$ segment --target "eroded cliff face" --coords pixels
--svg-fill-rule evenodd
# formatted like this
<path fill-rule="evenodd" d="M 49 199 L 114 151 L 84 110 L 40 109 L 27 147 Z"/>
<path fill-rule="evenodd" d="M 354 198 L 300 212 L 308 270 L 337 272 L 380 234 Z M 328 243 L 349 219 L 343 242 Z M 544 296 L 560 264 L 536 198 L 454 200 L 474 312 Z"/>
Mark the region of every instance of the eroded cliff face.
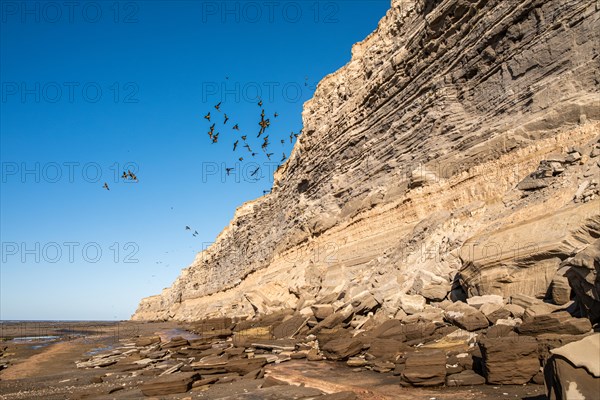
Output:
<path fill-rule="evenodd" d="M 303 111 L 304 130 L 286 164 L 276 174 L 272 193 L 239 207 L 232 221 L 209 248 L 200 254 L 171 286 L 158 295 L 143 299 L 132 319 L 145 320 L 167 319 L 194 320 L 216 315 L 249 316 L 285 308 L 302 308 L 334 292 L 350 299 L 367 291 L 373 293 L 385 313 L 392 316 L 415 300 L 415 293 L 431 301 L 468 295 L 521 293 L 543 298 L 564 263 L 591 246 L 600 246 L 600 204 L 598 184 L 600 167 L 600 54 L 599 9 L 596 1 L 464 0 L 406 2 L 395 0 L 375 32 L 353 47 L 351 62 L 323 80 Z M 583 275 L 594 286 L 595 276 Z"/>

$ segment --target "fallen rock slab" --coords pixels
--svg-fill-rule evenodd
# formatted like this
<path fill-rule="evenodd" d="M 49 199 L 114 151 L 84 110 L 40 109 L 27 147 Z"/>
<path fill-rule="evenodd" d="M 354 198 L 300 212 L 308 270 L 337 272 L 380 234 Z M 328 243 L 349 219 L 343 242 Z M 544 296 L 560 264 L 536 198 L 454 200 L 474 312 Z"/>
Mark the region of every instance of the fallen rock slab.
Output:
<path fill-rule="evenodd" d="M 200 374 L 196 372 L 190 372 L 186 373 L 182 373 L 167 375 L 163 376 L 142 384 L 140 388 L 142 392 L 145 396 L 158 396 L 181 393 L 184 393 L 191 389 L 193 382 L 200 379 Z"/>
<path fill-rule="evenodd" d="M 538 347 L 537 342 L 533 337 L 501 337 L 503 338 L 483 339 L 479 344 L 482 353 L 483 371 L 488 384 L 524 384 L 530 381 L 538 372 L 540 368 L 537 352 Z"/>
<path fill-rule="evenodd" d="M 574 335 L 581 334 L 591 331 L 592 327 L 590 321 L 586 318 L 573 318 L 568 312 L 561 311 L 548 314 L 538 315 L 525 319 L 523 323 L 517 328 L 518 332 L 524 335 L 537 335 L 553 333 L 568 334 Z"/>
<path fill-rule="evenodd" d="M 437 386 L 445 383 L 446 371 L 446 356 L 444 352 L 438 351 L 427 351 L 423 352 L 412 353 L 407 356 L 401 376 L 403 385 L 410 386 Z"/>
<path fill-rule="evenodd" d="M 486 383 L 485 378 L 471 370 L 466 370 L 459 373 L 447 376 L 446 379 L 446 386 L 468 386 L 481 385 Z"/>

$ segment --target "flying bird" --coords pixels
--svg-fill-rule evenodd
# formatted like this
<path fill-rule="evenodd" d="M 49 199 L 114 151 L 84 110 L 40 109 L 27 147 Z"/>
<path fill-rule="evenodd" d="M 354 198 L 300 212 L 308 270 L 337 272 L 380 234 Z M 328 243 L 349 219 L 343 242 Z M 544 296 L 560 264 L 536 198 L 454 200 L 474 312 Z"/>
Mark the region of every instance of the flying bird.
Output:
<path fill-rule="evenodd" d="M 186 225 L 185 230 L 191 230 L 191 229 L 188 225 L 187 227 Z"/>
<path fill-rule="evenodd" d="M 287 158 L 285 153 L 284 152 L 281 160 L 281 162 L 282 162 L 286 160 Z"/>
<path fill-rule="evenodd" d="M 275 112 L 274 116 L 276 119 L 279 115 L 277 112 Z"/>
<path fill-rule="evenodd" d="M 241 162 L 245 159 L 242 157 L 240 157 L 239 160 Z"/>
<path fill-rule="evenodd" d="M 263 195 L 265 195 L 271 192 L 270 190 L 263 190 Z"/>
<path fill-rule="evenodd" d="M 285 140 L 284 139 L 280 139 L 282 140 L 280 141 L 283 146 L 285 142 Z"/>
<path fill-rule="evenodd" d="M 251 176 L 255 176 L 258 172 L 260 169 L 260 167 L 257 167 L 255 171 L 251 173 Z"/>
<path fill-rule="evenodd" d="M 235 124 L 232 129 L 235 130 L 239 131 L 239 125 L 237 124 Z"/>
<path fill-rule="evenodd" d="M 107 183 L 105 181 L 103 187 L 104 188 L 107 190 L 110 190 Z"/>
<path fill-rule="evenodd" d="M 213 144 L 218 142 L 218 137 L 220 133 L 216 133 L 212 138 L 212 142 Z"/>
<path fill-rule="evenodd" d="M 246 143 L 243 147 L 248 149 L 249 152 L 253 152 L 252 151 L 249 145 Z"/>
<path fill-rule="evenodd" d="M 263 103 L 263 101 L 261 100 L 258 102 L 258 106 L 261 107 L 262 107 Z"/>
<path fill-rule="evenodd" d="M 260 127 L 264 129 L 268 128 L 270 125 L 270 119 L 265 119 L 267 120 L 261 120 L 259 123 Z"/>
<path fill-rule="evenodd" d="M 222 102 L 219 102 L 218 104 L 213 107 L 218 111 L 220 111 L 220 107 Z"/>
<path fill-rule="evenodd" d="M 241 137 L 243 141 L 246 141 L 247 137 L 248 136 L 244 135 Z"/>
<path fill-rule="evenodd" d="M 235 142 L 233 147 L 233 151 L 235 151 L 238 145 L 239 141 L 240 140 L 236 140 L 236 142 Z"/>
<path fill-rule="evenodd" d="M 128 174 L 124 171 L 122 176 L 121 177 L 122 179 L 126 179 L 128 178 Z"/>
<path fill-rule="evenodd" d="M 274 154 L 272 153 L 267 153 L 266 155 L 269 160 L 270 160 L 272 155 Z"/>
<path fill-rule="evenodd" d="M 233 169 L 235 168 L 226 168 L 227 177 L 228 176 L 229 176 L 231 171 L 235 170 Z"/>
<path fill-rule="evenodd" d="M 208 120 L 210 123 L 211 118 L 211 114 L 209 111 L 208 114 L 203 117 Z"/>
<path fill-rule="evenodd" d="M 230 118 L 226 115 L 228 114 L 224 114 L 224 124 L 226 124 L 229 119 Z"/>

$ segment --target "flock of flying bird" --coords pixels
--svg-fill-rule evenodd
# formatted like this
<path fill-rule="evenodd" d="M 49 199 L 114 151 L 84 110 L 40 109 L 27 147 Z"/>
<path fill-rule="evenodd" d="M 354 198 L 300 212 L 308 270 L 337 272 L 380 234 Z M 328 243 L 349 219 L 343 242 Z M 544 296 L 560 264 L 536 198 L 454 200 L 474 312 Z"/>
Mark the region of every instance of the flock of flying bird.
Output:
<path fill-rule="evenodd" d="M 220 132 L 215 132 L 216 123 L 212 121 L 213 117 L 210 111 L 204 117 L 209 123 L 213 122 L 208 131 L 208 135 L 213 144 L 217 144 L 220 136 Z M 258 124 L 260 128 L 257 137 L 258 138 L 265 134 L 267 130 L 271 125 L 270 119 L 266 117 L 265 111 L 263 108 L 260 115 L 260 120 Z M 269 135 L 267 134 L 263 137 L 263 141 L 261 148 L 269 161 L 275 153 L 269 151 Z M 258 153 L 253 151 L 247 140 L 248 138 L 246 134 L 239 136 L 244 143 L 242 147 L 246 149 L 252 157 L 256 157 Z M 301 132 L 297 133 L 291 132 L 289 136 L 290 143 L 292 143 L 294 138 L 297 138 Z M 233 152 L 236 152 L 240 144 L 240 139 L 236 139 L 233 145 Z M 223 112 L 223 126 L 225 126 L 230 119 L 228 115 Z M 260 170 L 260 166 L 250 173 L 250 177 L 255 177 Z M 221 114 L 221 101 L 213 107 Z M 240 132 L 239 123 L 232 126 L 232 130 Z M 226 173 L 228 177 L 235 168 L 226 168 Z M 283 152 L 280 162 L 284 162 L 288 157 Z M 276 111 L 272 116 L 276 119 L 279 115 Z M 261 99 L 257 105 L 262 108 L 263 104 Z M 237 159 L 241 162 L 244 161 L 243 155 Z M 285 143 L 285 139 L 279 140 L 283 146 Z M 270 191 L 263 191 L 264 195 Z"/>
<path fill-rule="evenodd" d="M 138 179 L 135 173 L 134 173 L 129 170 L 126 172 L 124 171 L 121 177 L 122 179 L 126 180 L 130 180 L 136 182 L 138 182 Z M 110 189 L 106 181 L 105 183 L 104 181 L 103 188 L 109 191 Z"/>

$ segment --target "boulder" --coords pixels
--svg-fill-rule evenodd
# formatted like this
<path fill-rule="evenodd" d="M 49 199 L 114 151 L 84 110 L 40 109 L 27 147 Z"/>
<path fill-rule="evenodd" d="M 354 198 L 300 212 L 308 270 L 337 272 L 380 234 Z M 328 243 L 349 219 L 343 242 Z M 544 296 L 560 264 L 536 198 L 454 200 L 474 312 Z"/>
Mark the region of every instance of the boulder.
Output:
<path fill-rule="evenodd" d="M 473 296 L 467 299 L 467 304 L 478 309 L 485 304 L 491 304 L 504 305 L 504 300 L 502 296 L 496 295 L 482 295 L 480 296 Z"/>
<path fill-rule="evenodd" d="M 446 375 L 446 356 L 442 351 L 428 351 L 412 353 L 407 355 L 403 370 L 401 376 L 402 380 L 402 384 L 409 386 L 435 386 L 444 384 Z"/>
<path fill-rule="evenodd" d="M 515 318 L 523 318 L 523 317 L 525 310 L 524 308 L 516 304 L 508 304 L 504 306 L 505 309 L 510 312 L 511 316 Z"/>
<path fill-rule="evenodd" d="M 566 272 L 567 268 L 561 268 L 553 278 L 550 287 L 550 292 L 552 300 L 555 304 L 559 305 L 563 305 L 567 303 L 571 300 L 571 287 L 569 283 L 568 278 L 564 276 L 564 272 Z"/>
<path fill-rule="evenodd" d="M 398 354 L 409 349 L 409 347 L 401 341 L 392 339 L 376 339 L 371 342 L 368 353 L 377 358 L 388 361 L 389 360 L 394 360 Z"/>
<path fill-rule="evenodd" d="M 561 266 L 566 267 L 565 274 L 575 294 L 575 300 L 583 314 L 587 316 L 594 324 L 600 322 L 600 239 L 598 239 L 571 259 L 565 261 Z"/>
<path fill-rule="evenodd" d="M 585 333 L 590 331 L 592 328 L 590 321 L 586 318 L 573 318 L 568 312 L 562 311 L 543 315 L 538 315 L 524 319 L 524 322 L 517 328 L 518 332 L 524 335 L 537 335 L 553 333 L 568 334 L 576 335 Z"/>
<path fill-rule="evenodd" d="M 402 294 L 400 297 L 401 303 L 401 307 L 408 315 L 417 313 L 423 311 L 424 307 L 425 307 L 426 301 L 424 297 L 420 295 L 416 295 Z"/>
<path fill-rule="evenodd" d="M 459 373 L 450 375 L 446 377 L 446 386 L 469 386 L 480 385 L 485 384 L 486 381 L 485 378 L 471 370 L 466 370 Z"/>
<path fill-rule="evenodd" d="M 345 307 L 333 313 L 324 319 L 315 326 L 311 331 L 311 333 L 315 333 L 320 331 L 322 329 L 330 329 L 349 321 L 353 315 L 353 308 L 350 304 Z"/>
<path fill-rule="evenodd" d="M 136 347 L 142 347 L 149 346 L 153 344 L 157 344 L 161 342 L 161 340 L 159 336 L 151 336 L 147 337 L 142 337 L 138 338 L 135 342 Z"/>
<path fill-rule="evenodd" d="M 490 322 L 490 323 L 494 324 L 500 319 L 505 319 L 510 317 L 511 315 L 510 311 L 508 310 L 502 305 L 495 303 L 484 303 L 479 309 L 486 317 Z"/>
<path fill-rule="evenodd" d="M 510 298 L 510 304 L 516 305 L 524 309 L 526 309 L 536 304 L 539 304 L 543 301 L 539 299 L 532 296 L 530 296 L 522 294 L 513 294 Z"/>
<path fill-rule="evenodd" d="M 140 388 L 142 392 L 145 396 L 161 396 L 180 393 L 184 393 L 190 390 L 194 381 L 200 379 L 200 374 L 196 372 L 189 372 L 185 373 L 181 373 L 166 375 L 160 377 L 142 384 Z"/>
<path fill-rule="evenodd" d="M 487 381 L 490 384 L 524 384 L 528 382 L 538 373 L 540 366 L 537 354 L 537 343 L 535 339 L 530 337 L 504 337 L 500 338 L 486 338 L 479 343 L 482 355 L 483 367 L 483 371 Z"/>
<path fill-rule="evenodd" d="M 596 399 L 599 393 L 600 385 L 600 333 L 596 333 L 579 341 L 573 342 L 551 351 L 552 355 L 548 360 L 544 369 L 544 375 L 547 391 L 548 400 L 577 399 Z"/>
<path fill-rule="evenodd" d="M 314 315 L 318 320 L 322 320 L 326 318 L 330 315 L 333 314 L 334 310 L 333 306 L 330 304 L 315 304 L 311 306 L 312 311 Z"/>
<path fill-rule="evenodd" d="M 484 314 L 475 308 L 461 302 L 456 302 L 446 308 L 445 316 L 449 322 L 467 331 L 474 331 L 480 329 L 487 328 L 489 324 L 488 320 Z"/>
<path fill-rule="evenodd" d="M 334 360 L 344 360 L 359 353 L 362 349 L 362 343 L 360 340 L 348 338 L 344 338 L 342 339 L 337 339 L 331 340 L 324 345 L 323 344 L 322 350 L 323 354 L 329 359 Z"/>

